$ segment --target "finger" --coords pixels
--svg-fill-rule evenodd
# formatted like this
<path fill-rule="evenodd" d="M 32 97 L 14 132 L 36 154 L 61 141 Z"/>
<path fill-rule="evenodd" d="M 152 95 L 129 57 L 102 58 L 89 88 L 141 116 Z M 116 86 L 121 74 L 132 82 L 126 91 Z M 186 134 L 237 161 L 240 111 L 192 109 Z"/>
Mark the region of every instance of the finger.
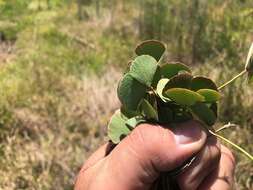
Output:
<path fill-rule="evenodd" d="M 197 189 L 197 188 L 201 183 L 205 177 L 209 175 L 218 166 L 220 158 L 221 153 L 220 152 L 220 145 L 216 138 L 213 136 L 209 136 L 207 139 L 206 143 L 202 150 L 198 153 L 196 158 L 194 162 L 190 165 L 190 167 L 181 174 L 178 176 L 177 180 L 179 185 L 181 189 L 186 190 L 190 190 Z"/>
<path fill-rule="evenodd" d="M 103 145 L 90 156 L 83 166 L 81 170 L 82 171 L 83 171 L 91 167 L 95 164 L 100 160 L 102 159 L 110 152 L 114 145 L 110 142 L 108 142 Z"/>
<path fill-rule="evenodd" d="M 177 126 L 173 131 L 163 127 L 144 124 L 140 125 L 115 148 L 107 158 L 107 168 L 110 168 L 109 174 L 111 179 L 116 183 L 110 186 L 120 190 L 123 187 L 128 187 L 128 189 L 143 189 L 150 188 L 150 186 L 156 179 L 161 171 L 169 171 L 181 165 L 186 160 L 201 149 L 204 144 L 206 139 L 206 135 L 199 123 L 192 121 Z"/>
<path fill-rule="evenodd" d="M 235 160 L 233 155 L 229 149 L 222 145 L 221 146 L 221 158 L 219 164 L 219 166 L 213 171 L 211 175 L 206 178 L 205 179 L 202 183 L 198 189 L 199 190 L 231 190 L 233 185 L 233 180 L 235 165 Z"/>
<path fill-rule="evenodd" d="M 87 189 L 87 186 L 89 186 L 89 184 L 87 181 L 87 177 L 91 179 L 94 172 L 95 171 L 97 170 L 91 167 L 98 165 L 99 161 L 102 161 L 111 149 L 112 147 L 112 143 L 108 142 L 103 145 L 96 151 L 91 155 L 82 167 L 78 175 L 75 180 L 75 189 Z M 85 172 L 89 169 L 90 172 Z M 93 169 L 93 171 L 91 170 Z"/>

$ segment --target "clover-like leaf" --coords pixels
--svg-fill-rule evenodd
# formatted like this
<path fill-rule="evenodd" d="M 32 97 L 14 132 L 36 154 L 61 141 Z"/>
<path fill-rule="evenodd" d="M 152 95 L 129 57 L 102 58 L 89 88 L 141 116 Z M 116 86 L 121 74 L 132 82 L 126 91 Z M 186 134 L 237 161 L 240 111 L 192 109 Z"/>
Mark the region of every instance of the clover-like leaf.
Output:
<path fill-rule="evenodd" d="M 123 118 L 119 110 L 117 110 L 112 117 L 108 125 L 108 135 L 110 139 L 114 144 L 118 144 L 122 139 L 130 133 L 130 130 L 126 125 L 125 123 L 126 121 L 124 117 Z"/>
<path fill-rule="evenodd" d="M 216 84 L 210 79 L 202 76 L 196 76 L 198 77 L 194 77 L 192 80 L 191 85 L 191 89 L 194 91 L 196 91 L 200 89 L 212 89 L 218 91 L 217 88 Z"/>
<path fill-rule="evenodd" d="M 146 121 L 143 117 L 137 116 L 132 118 L 131 118 L 126 121 L 126 125 L 132 129 L 133 129 L 138 125 L 142 123 L 145 123 Z"/>
<path fill-rule="evenodd" d="M 191 106 L 191 108 L 192 112 L 196 119 L 198 119 L 203 122 L 209 126 L 211 126 L 215 123 L 216 119 L 216 115 L 215 114 L 205 103 L 197 102 L 197 103 Z"/>
<path fill-rule="evenodd" d="M 152 57 L 148 55 L 140 55 L 142 56 L 138 56 L 132 63 L 129 73 L 133 77 L 138 81 L 143 84 L 149 87 L 152 83 L 158 66 L 157 61 Z"/>
<path fill-rule="evenodd" d="M 199 93 L 201 95 L 205 97 L 205 102 L 214 102 L 218 101 L 221 97 L 220 93 L 218 91 L 210 89 L 201 89 L 196 92 Z"/>
<path fill-rule="evenodd" d="M 170 78 L 168 83 L 166 84 L 165 89 L 166 90 L 170 88 L 188 88 L 186 89 L 190 88 L 192 77 L 189 73 L 184 73 L 176 75 L 174 77 Z"/>
<path fill-rule="evenodd" d="M 151 86 L 154 88 L 156 88 L 158 83 L 161 78 L 161 69 L 159 65 L 158 64 L 156 71 L 156 72 L 153 79 Z"/>
<path fill-rule="evenodd" d="M 152 106 L 146 99 L 142 99 L 141 103 L 140 101 L 139 109 L 143 114 L 145 117 L 145 118 L 154 120 L 158 121 L 158 115 L 157 110 L 153 109 L 155 108 L 153 107 Z"/>
<path fill-rule="evenodd" d="M 163 79 L 160 79 L 157 85 L 156 91 L 158 95 L 164 102 L 171 101 L 171 100 L 163 95 L 163 92 L 166 85 L 169 81 L 169 79 L 165 78 L 161 78 Z"/>
<path fill-rule="evenodd" d="M 135 53 L 140 56 L 141 55 L 149 55 L 153 57 L 158 61 L 160 60 L 166 49 L 164 44 L 158 41 L 154 40 L 147 40 L 138 45 L 135 50 Z"/>
<path fill-rule="evenodd" d="M 130 118 L 140 115 L 140 114 L 141 113 L 136 110 L 132 110 L 125 108 L 127 107 L 121 106 L 120 110 L 122 115 L 127 119 Z"/>
<path fill-rule="evenodd" d="M 180 105 L 189 106 L 193 105 L 197 102 L 201 102 L 205 100 L 205 98 L 201 95 L 196 92 L 192 91 L 188 89 L 180 88 L 173 88 L 169 89 L 164 92 L 164 96 L 169 98 L 175 102 Z"/>
<path fill-rule="evenodd" d="M 146 94 L 147 87 L 139 82 L 135 79 L 128 73 L 127 73 L 120 82 L 117 91 L 118 97 L 122 104 L 126 109 L 132 110 L 135 111 L 140 102 L 142 98 L 144 98 Z"/>
<path fill-rule="evenodd" d="M 174 76 L 176 75 L 180 72 L 185 71 L 191 73 L 191 71 L 189 67 L 181 63 L 175 62 L 177 63 L 168 63 L 161 66 L 161 72 L 162 78 L 169 78 L 169 79 Z"/>

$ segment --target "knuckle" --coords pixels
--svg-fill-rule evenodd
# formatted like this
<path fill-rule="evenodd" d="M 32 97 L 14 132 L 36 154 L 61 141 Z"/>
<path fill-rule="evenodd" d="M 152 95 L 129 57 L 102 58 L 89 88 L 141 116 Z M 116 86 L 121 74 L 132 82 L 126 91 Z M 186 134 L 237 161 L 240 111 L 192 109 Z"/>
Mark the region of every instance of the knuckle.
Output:
<path fill-rule="evenodd" d="M 183 176 L 178 179 L 178 183 L 180 187 L 180 189 L 186 190 L 190 190 L 194 188 L 191 187 L 193 186 L 186 176 Z"/>
<path fill-rule="evenodd" d="M 231 149 L 229 149 L 223 145 L 222 146 L 222 153 L 225 154 L 226 154 L 226 156 L 230 158 L 232 162 L 235 162 L 235 158 L 234 154 L 229 150 Z"/>
<path fill-rule="evenodd" d="M 133 141 L 138 144 L 143 146 L 152 148 L 153 146 L 158 144 L 160 143 L 160 139 L 162 134 L 161 129 L 162 131 L 161 127 L 154 126 L 149 124 L 141 124 L 134 129 L 131 134 L 130 134 Z"/>
<path fill-rule="evenodd" d="M 234 155 L 228 148 L 223 145 L 222 144 L 221 151 L 222 157 L 225 157 L 222 159 L 226 159 L 226 161 L 230 166 L 231 170 L 234 171 L 235 167 L 236 160 Z"/>
<path fill-rule="evenodd" d="M 221 148 L 220 144 L 215 137 L 210 137 L 209 139 L 208 137 L 207 145 L 208 149 L 207 147 L 206 152 L 205 154 L 208 156 L 205 156 L 205 162 L 210 163 L 208 164 L 212 165 L 217 163 L 218 164 L 220 160 L 221 156 Z"/>
<path fill-rule="evenodd" d="M 150 126 L 151 125 L 146 124 L 142 124 L 138 126 L 130 133 L 130 134 L 127 139 L 127 143 L 129 148 L 134 152 L 137 154 L 143 154 L 148 152 L 150 148 L 148 142 L 149 144 L 148 137 L 148 133 Z"/>
<path fill-rule="evenodd" d="M 142 124 L 138 126 L 130 133 L 129 137 L 133 144 L 140 145 L 145 145 L 146 141 L 147 143 L 146 137 L 147 139 L 147 133 L 150 127 L 150 125 L 148 124 Z"/>
<path fill-rule="evenodd" d="M 131 137 L 131 141 L 133 141 L 135 143 L 136 140 L 138 142 L 139 140 L 141 144 L 144 140 L 143 138 L 142 131 L 143 129 L 141 128 L 143 128 L 141 124 L 140 126 L 138 126 L 130 133 L 129 137 Z"/>
<path fill-rule="evenodd" d="M 218 163 L 221 157 L 221 151 L 219 147 L 215 146 L 213 149 L 212 154 L 212 159 L 214 163 Z"/>
<path fill-rule="evenodd" d="M 134 129 L 129 136 L 130 143 L 141 151 L 157 157 L 161 156 L 165 156 L 170 153 L 167 151 L 169 145 L 173 144 L 172 136 L 172 132 L 160 126 L 156 126 L 148 124 L 141 124 Z"/>

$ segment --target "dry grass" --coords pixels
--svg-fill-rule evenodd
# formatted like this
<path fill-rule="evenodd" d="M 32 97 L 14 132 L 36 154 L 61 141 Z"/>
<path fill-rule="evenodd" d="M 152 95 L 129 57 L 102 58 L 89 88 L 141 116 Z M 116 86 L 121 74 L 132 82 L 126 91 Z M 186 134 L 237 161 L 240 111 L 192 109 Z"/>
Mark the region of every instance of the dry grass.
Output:
<path fill-rule="evenodd" d="M 14 48 L 13 42 L 1 42 L 1 38 L 0 40 L 0 61 L 1 65 L 0 66 L 3 64 L 5 64 L 9 62 L 10 62 L 10 61 L 14 56 L 13 50 L 14 52 L 13 46 Z"/>
<path fill-rule="evenodd" d="M 28 108 L 18 108 L 13 111 L 16 125 L 16 129 L 10 129 L 7 135 L 2 140 L 1 146 L 0 181 L 0 189 L 10 190 L 19 189 L 53 189 L 72 189 L 75 176 L 77 172 L 88 155 L 104 142 L 106 125 L 112 113 L 118 106 L 115 90 L 119 74 L 116 70 L 111 69 L 102 76 L 85 76 L 83 81 L 77 81 L 69 77 L 60 83 L 66 87 L 62 89 L 62 97 L 60 99 L 51 96 L 38 94 L 32 98 L 32 106 Z"/>

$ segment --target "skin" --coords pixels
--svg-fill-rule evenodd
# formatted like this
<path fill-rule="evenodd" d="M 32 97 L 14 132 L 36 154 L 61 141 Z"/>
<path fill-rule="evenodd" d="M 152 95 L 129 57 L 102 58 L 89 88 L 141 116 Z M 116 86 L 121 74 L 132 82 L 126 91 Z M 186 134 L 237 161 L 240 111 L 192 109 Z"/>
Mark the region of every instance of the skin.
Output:
<path fill-rule="evenodd" d="M 235 159 L 229 149 L 222 145 L 212 136 L 208 136 L 198 122 L 192 121 L 186 123 L 180 124 L 172 130 L 159 126 L 153 126 L 149 124 L 143 124 L 138 126 L 107 155 L 110 144 L 106 144 L 99 148 L 86 162 L 83 166 L 76 180 L 75 190 L 102 190 L 109 189 L 132 190 L 152 190 L 155 182 L 161 172 L 169 171 L 177 167 L 181 166 L 184 161 L 196 154 L 196 158 L 191 165 L 178 175 L 176 179 L 179 185 L 181 190 L 232 190 L 235 163 Z"/>

